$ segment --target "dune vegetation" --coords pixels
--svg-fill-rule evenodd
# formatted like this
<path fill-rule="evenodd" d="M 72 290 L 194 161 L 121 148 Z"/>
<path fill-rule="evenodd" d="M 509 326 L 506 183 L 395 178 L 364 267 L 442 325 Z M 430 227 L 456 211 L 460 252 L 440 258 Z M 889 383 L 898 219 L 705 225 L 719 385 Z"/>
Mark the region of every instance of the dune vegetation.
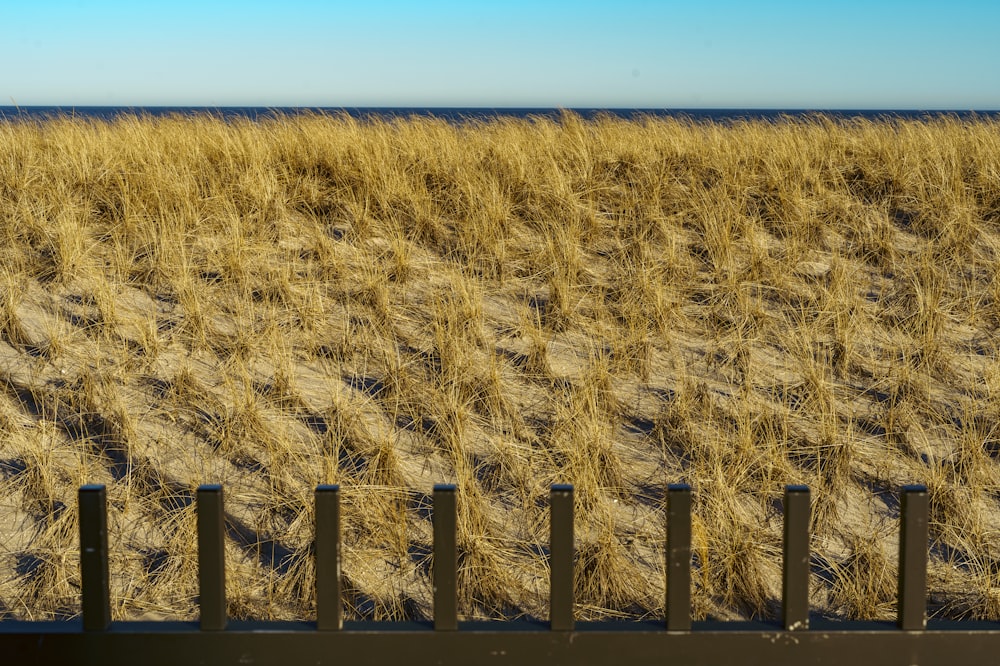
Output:
<path fill-rule="evenodd" d="M 547 617 L 548 490 L 553 482 L 576 486 L 577 618 L 652 618 L 664 613 L 665 486 L 682 481 L 693 486 L 694 613 L 697 618 L 778 617 L 784 485 L 808 484 L 813 493 L 812 607 L 832 617 L 894 619 L 899 487 L 926 483 L 930 496 L 929 613 L 940 618 L 1000 617 L 1000 126 L 991 119 L 835 120 L 826 117 L 725 123 L 653 118 L 585 120 L 567 111 L 558 118 L 451 123 L 431 118 L 381 120 L 305 114 L 254 122 L 192 116 L 0 122 L 0 613 L 19 618 L 68 617 L 80 612 L 76 491 L 85 482 L 108 486 L 113 618 L 195 618 L 197 593 L 194 491 L 201 483 L 222 483 L 226 491 L 228 592 L 232 618 L 314 618 L 313 491 L 318 483 L 342 484 L 347 618 L 428 618 L 431 614 L 429 501 L 434 482 L 458 487 L 460 615 L 465 618 Z"/>

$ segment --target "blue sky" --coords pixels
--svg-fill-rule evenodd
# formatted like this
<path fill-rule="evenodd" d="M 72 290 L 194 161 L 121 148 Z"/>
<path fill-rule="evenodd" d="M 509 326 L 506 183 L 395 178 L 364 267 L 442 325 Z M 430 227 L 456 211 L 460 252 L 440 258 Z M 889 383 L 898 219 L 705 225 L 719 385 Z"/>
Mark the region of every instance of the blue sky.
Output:
<path fill-rule="evenodd" d="M 811 108 L 1000 109 L 1000 2 L 745 2 L 592 1 L 422 2 L 377 1 L 340 3 L 331 0 L 142 2 L 113 0 L 0 0 L 0 105 L 437 106 Z"/>

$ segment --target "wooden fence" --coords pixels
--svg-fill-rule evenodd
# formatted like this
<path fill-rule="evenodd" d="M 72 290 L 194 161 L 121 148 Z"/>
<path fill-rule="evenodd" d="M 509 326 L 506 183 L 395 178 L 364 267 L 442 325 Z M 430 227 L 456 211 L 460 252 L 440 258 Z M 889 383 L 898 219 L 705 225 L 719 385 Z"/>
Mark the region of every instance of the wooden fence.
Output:
<path fill-rule="evenodd" d="M 686 485 L 668 487 L 666 614 L 659 622 L 576 622 L 574 616 L 573 487 L 564 484 L 551 487 L 550 621 L 458 622 L 457 601 L 456 491 L 453 485 L 435 485 L 433 500 L 433 622 L 345 622 L 342 617 L 339 485 L 318 486 L 315 493 L 316 622 L 243 622 L 226 618 L 223 492 L 219 485 L 200 486 L 197 495 L 200 621 L 111 622 L 110 609 L 105 487 L 90 484 L 79 489 L 82 616 L 76 620 L 43 622 L 0 621 L 0 663 L 121 664 L 346 664 L 514 664 L 518 665 L 703 664 L 878 664 L 1000 664 L 1000 618 L 995 621 L 927 621 L 928 495 L 924 486 L 902 488 L 897 622 L 843 622 L 811 617 L 808 602 L 810 502 L 807 486 L 788 486 L 785 491 L 782 614 L 780 622 L 691 622 L 691 490 Z"/>

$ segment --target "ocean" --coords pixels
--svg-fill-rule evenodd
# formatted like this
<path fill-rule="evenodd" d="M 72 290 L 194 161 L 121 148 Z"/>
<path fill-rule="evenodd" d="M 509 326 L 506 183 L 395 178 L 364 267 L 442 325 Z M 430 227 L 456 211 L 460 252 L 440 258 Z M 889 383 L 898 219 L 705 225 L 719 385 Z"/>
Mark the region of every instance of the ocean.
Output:
<path fill-rule="evenodd" d="M 414 116 L 427 116 L 441 118 L 453 122 L 484 120 L 500 117 L 528 118 L 537 117 L 558 118 L 561 109 L 553 108 L 413 107 L 218 107 L 160 106 L 0 106 L 0 120 L 41 120 L 57 116 L 66 116 L 107 120 L 129 115 L 143 115 L 156 116 L 206 114 L 226 119 L 247 119 L 253 121 L 284 115 L 311 113 L 334 114 L 345 113 L 356 118 L 372 117 L 386 119 Z M 743 120 L 763 120 L 776 121 L 786 117 L 806 117 L 819 113 L 839 119 L 862 118 L 873 119 L 926 119 L 938 117 L 954 117 L 962 119 L 989 118 L 1000 120 L 1000 110 L 905 110 L 883 109 L 848 110 L 840 109 L 671 109 L 637 108 L 573 108 L 568 109 L 588 119 L 604 114 L 626 119 L 634 119 L 646 116 L 686 118 L 698 121 L 735 122 Z"/>

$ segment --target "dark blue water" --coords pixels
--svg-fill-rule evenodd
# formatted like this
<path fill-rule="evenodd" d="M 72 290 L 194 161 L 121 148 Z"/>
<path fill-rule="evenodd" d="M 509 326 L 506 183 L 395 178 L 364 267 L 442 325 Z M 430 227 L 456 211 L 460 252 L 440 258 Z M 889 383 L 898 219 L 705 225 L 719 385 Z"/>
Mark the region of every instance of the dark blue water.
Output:
<path fill-rule="evenodd" d="M 204 114 L 228 120 L 235 119 L 262 120 L 280 115 L 291 116 L 306 113 L 336 114 L 345 113 L 359 119 L 371 118 L 388 119 L 413 116 L 435 117 L 454 122 L 473 120 L 487 120 L 499 117 L 529 118 L 538 117 L 557 119 L 561 110 L 552 108 L 373 107 L 187 107 L 147 106 L 132 107 L 114 106 L 32 106 L 26 107 L 0 106 L 0 120 L 40 120 L 60 116 L 109 120 L 122 116 L 137 115 L 159 116 Z M 744 120 L 761 120 L 776 121 L 786 117 L 801 118 L 819 113 L 837 119 L 867 118 L 872 120 L 885 119 L 930 119 L 940 117 L 952 117 L 962 119 L 985 118 L 1000 120 L 1000 110 L 899 110 L 747 109 L 630 109 L 575 108 L 570 110 L 588 119 L 604 114 L 626 119 L 634 119 L 646 116 L 683 118 L 698 121 L 733 122 Z"/>

